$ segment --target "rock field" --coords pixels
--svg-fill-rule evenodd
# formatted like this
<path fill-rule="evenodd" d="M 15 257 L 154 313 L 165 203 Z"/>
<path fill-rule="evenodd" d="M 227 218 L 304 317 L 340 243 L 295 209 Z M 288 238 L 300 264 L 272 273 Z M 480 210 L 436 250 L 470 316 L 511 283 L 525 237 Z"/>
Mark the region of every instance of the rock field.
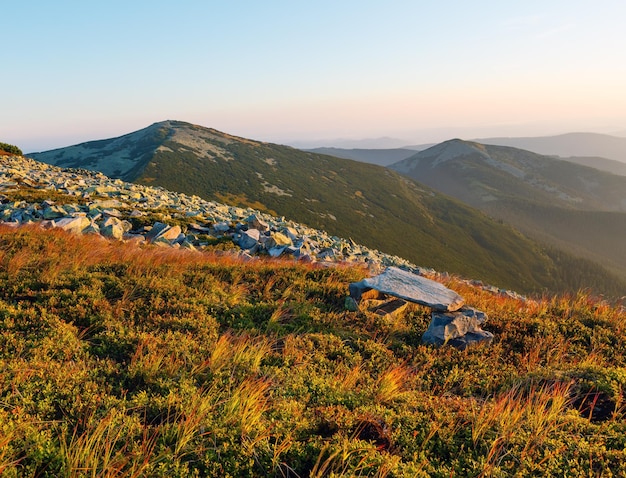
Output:
<path fill-rule="evenodd" d="M 39 223 L 44 228 L 58 227 L 76 233 L 96 233 L 108 238 L 143 242 L 166 246 L 201 250 L 217 240 L 231 240 L 240 250 L 240 254 L 250 256 L 266 254 L 273 257 L 291 256 L 297 259 L 319 262 L 351 262 L 367 264 L 374 269 L 391 265 L 419 273 L 422 269 L 399 257 L 383 253 L 357 244 L 352 239 L 343 239 L 286 219 L 274 217 L 249 208 L 234 207 L 166 190 L 162 188 L 134 184 L 112 179 L 100 173 L 79 169 L 63 169 L 26 158 L 13 156 L 0 156 L 0 222 L 12 225 Z M 62 204 L 46 199 L 40 202 L 12 201 L 10 192 L 17 189 L 47 190 L 77 198 L 75 202 L 64 200 Z M 132 219 L 156 214 L 163 219 L 133 230 Z"/>

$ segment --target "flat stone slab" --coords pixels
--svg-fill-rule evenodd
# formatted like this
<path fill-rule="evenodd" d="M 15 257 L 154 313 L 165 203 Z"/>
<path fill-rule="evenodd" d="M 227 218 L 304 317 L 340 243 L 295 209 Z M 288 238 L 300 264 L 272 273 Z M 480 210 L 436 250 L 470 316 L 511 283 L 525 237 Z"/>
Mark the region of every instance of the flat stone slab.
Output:
<path fill-rule="evenodd" d="M 353 283 L 349 285 L 350 296 L 359 301 L 363 293 L 373 288 L 382 293 L 432 308 L 437 311 L 457 311 L 464 305 L 464 300 L 460 295 L 437 282 L 395 267 L 388 267 L 383 273 L 371 278 L 367 278 L 359 282 Z"/>

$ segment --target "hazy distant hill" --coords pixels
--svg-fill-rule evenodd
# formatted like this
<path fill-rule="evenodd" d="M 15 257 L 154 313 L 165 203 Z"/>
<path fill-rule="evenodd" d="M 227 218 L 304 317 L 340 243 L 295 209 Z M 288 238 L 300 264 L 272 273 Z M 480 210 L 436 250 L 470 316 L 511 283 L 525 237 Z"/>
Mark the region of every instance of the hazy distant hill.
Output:
<path fill-rule="evenodd" d="M 387 166 L 406 158 L 415 154 L 415 150 L 399 148 L 393 149 L 348 149 L 332 147 L 319 147 L 321 148 L 308 149 L 305 151 L 333 156 L 346 159 L 350 159 L 383 166 Z"/>
<path fill-rule="evenodd" d="M 482 144 L 509 146 L 534 152 L 540 154 L 556 156 L 564 160 L 584 165 L 615 174 L 626 176 L 626 138 L 614 136 L 590 133 L 572 133 L 557 136 L 541 137 L 491 138 L 470 140 Z M 407 158 L 417 151 L 422 151 L 436 145 L 432 143 L 427 144 L 409 145 L 392 149 L 346 149 L 338 147 L 323 147 L 307 150 L 315 152 L 386 166 Z"/>
<path fill-rule="evenodd" d="M 626 177 L 614 175 L 592 168 L 510 147 L 486 145 L 458 140 L 451 140 L 428 149 L 395 164 L 391 168 L 465 202 L 515 226 L 529 234 L 570 251 L 602 262 L 626 277 Z"/>
<path fill-rule="evenodd" d="M 290 141 L 288 144 L 293 147 L 300 149 L 308 150 L 312 149 L 330 147 L 342 149 L 392 149 L 404 147 L 410 141 L 402 139 L 389 137 L 380 137 L 376 138 L 350 139 L 341 138 L 314 140 L 302 140 Z"/>
<path fill-rule="evenodd" d="M 626 138 L 622 137 L 593 133 L 570 133 L 560 135 L 540 137 L 515 137 L 509 138 L 505 137 L 476 139 L 475 141 L 483 144 L 507 146 L 528 150 L 539 154 L 550 155 L 556 155 L 562 157 L 600 157 L 622 162 L 626 162 Z"/>

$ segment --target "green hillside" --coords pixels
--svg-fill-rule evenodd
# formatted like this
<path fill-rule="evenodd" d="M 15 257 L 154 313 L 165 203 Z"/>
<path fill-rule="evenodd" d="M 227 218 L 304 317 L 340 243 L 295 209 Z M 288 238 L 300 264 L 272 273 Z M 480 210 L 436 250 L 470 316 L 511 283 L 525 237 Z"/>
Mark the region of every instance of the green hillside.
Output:
<path fill-rule="evenodd" d="M 626 177 L 612 174 L 569 162 L 509 147 L 484 145 L 454 139 L 418 153 L 412 157 L 395 164 L 392 168 L 435 188 L 485 212 L 490 216 L 512 225 L 529 236 L 558 248 L 603 264 L 624 279 L 626 275 Z"/>
<path fill-rule="evenodd" d="M 236 137 L 211 129 L 180 122 L 168 121 L 125 136 L 33 155 L 36 159 L 64 166 L 80 166 L 107 172 L 114 168 L 118 177 L 235 205 L 249 206 L 283 216 L 341 237 L 351 238 L 361 244 L 403 257 L 422 266 L 461 274 L 521 292 L 571 289 L 571 281 L 563 282 L 562 277 L 571 277 L 575 284 L 586 282 L 576 268 L 565 270 L 539 245 L 506 226 L 473 209 L 380 166 L 306 152 L 283 146 Z M 616 278 L 597 269 L 601 291 L 615 291 Z"/>

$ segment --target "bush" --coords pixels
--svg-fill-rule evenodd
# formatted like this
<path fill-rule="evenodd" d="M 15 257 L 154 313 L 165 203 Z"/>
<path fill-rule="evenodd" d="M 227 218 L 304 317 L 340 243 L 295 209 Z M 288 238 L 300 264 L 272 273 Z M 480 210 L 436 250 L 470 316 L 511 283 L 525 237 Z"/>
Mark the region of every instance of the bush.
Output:
<path fill-rule="evenodd" d="M 23 154 L 22 150 L 16 146 L 6 143 L 0 142 L 0 151 L 3 151 L 17 155 L 22 156 Z"/>

